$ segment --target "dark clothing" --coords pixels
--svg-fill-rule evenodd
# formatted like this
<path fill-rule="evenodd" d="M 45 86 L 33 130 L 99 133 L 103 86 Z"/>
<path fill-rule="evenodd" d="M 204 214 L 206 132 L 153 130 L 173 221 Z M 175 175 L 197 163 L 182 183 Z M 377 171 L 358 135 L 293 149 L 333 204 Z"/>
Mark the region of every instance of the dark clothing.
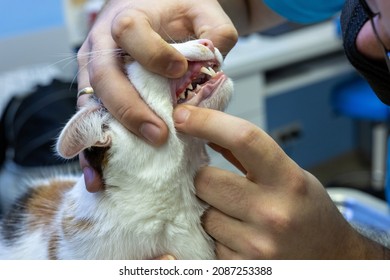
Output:
<path fill-rule="evenodd" d="M 368 16 L 360 4 L 358 0 L 346 0 L 344 7 L 341 14 L 341 26 L 345 52 L 352 65 L 356 68 L 359 73 L 366 79 L 381 101 L 390 106 L 390 74 L 388 70 L 384 59 L 382 60 L 376 60 L 368 58 L 358 52 L 355 42 L 358 34 L 364 23 L 369 20 Z"/>

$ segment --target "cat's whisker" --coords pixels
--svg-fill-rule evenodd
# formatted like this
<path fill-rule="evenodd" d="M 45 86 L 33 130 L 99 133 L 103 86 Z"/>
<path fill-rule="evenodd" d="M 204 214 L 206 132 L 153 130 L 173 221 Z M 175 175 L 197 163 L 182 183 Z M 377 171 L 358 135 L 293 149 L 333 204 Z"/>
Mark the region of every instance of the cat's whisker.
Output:
<path fill-rule="evenodd" d="M 92 51 L 81 53 L 80 51 L 77 55 L 77 56 L 82 57 L 89 57 L 87 58 L 98 56 L 98 57 L 110 55 L 116 55 L 114 56 L 121 55 L 121 57 L 124 53 L 124 51 L 123 50 L 119 48 L 114 48 L 116 49 L 109 49 Z"/>
<path fill-rule="evenodd" d="M 55 66 L 61 64 L 65 62 L 68 62 L 62 67 L 66 67 L 76 60 L 76 58 L 74 54 L 62 54 L 62 56 L 66 56 L 65 58 L 58 60 L 55 62 L 49 65 L 51 66 Z"/>
<path fill-rule="evenodd" d="M 161 28 L 162 30 L 165 34 L 168 39 L 169 37 L 170 42 L 173 43 L 177 43 L 175 39 L 169 35 L 167 31 L 166 31 L 164 27 Z"/>
<path fill-rule="evenodd" d="M 51 66 L 55 66 L 63 64 L 62 67 L 65 68 L 72 64 L 72 63 L 76 62 L 78 57 L 88 57 L 88 61 L 87 65 L 92 61 L 97 58 L 103 57 L 106 56 L 117 57 L 121 57 L 126 55 L 123 51 L 122 49 L 116 48 L 114 49 L 109 49 L 93 51 L 82 53 L 79 52 L 78 54 L 72 53 L 68 53 L 58 54 L 58 56 L 63 56 L 64 58 L 58 60 L 50 65 Z M 63 63 L 66 62 L 65 64 Z"/>
<path fill-rule="evenodd" d="M 81 71 L 85 70 L 89 65 L 91 63 L 95 60 L 104 56 L 112 55 L 114 57 L 120 57 L 124 55 L 125 54 L 122 49 L 116 48 L 118 49 L 110 49 L 93 51 L 81 53 L 80 52 L 76 56 L 82 57 L 88 57 L 88 62 L 84 65 L 80 67 L 79 65 L 79 68 L 77 72 L 74 76 L 71 82 L 71 85 L 73 85 L 77 79 L 77 78 Z M 75 55 L 75 59 L 77 59 L 77 58 Z"/>
<path fill-rule="evenodd" d="M 52 64 L 54 65 L 59 64 L 65 61 L 70 61 L 70 63 L 74 61 L 76 61 L 78 56 L 81 57 L 86 56 L 90 58 L 91 57 L 93 57 L 98 56 L 98 57 L 110 55 L 114 55 L 115 56 L 124 54 L 122 53 L 124 52 L 120 49 L 113 49 L 109 50 L 101 50 L 75 54 L 75 53 L 60 54 L 61 56 L 65 56 L 65 58 L 59 60 Z"/>

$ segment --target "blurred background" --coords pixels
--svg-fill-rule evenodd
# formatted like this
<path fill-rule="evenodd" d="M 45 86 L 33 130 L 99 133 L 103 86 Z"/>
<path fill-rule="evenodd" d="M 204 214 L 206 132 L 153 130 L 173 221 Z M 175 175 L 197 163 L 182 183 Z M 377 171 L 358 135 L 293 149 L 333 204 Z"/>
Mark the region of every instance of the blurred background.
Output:
<path fill-rule="evenodd" d="M 224 70 L 235 81 L 235 94 L 227 112 L 252 122 L 268 132 L 299 165 L 316 175 L 327 188 L 345 188 L 362 191 L 384 202 L 387 171 L 388 108 L 379 107 L 386 113 L 380 117 L 348 112 L 352 108 L 359 108 L 368 113 L 363 105 L 371 103 L 372 93 L 346 59 L 343 52 L 337 15 L 332 19 L 317 24 L 303 26 L 289 22 L 267 31 L 240 38 L 239 42 L 226 59 Z M 15 193 L 20 192 L 20 172 L 35 174 L 43 166 L 69 165 L 55 157 L 45 157 L 52 154 L 52 144 L 56 134 L 75 109 L 77 65 L 75 59 L 76 50 L 83 41 L 90 25 L 103 1 L 71 0 L 41 0 L 37 2 L 32 0 L 0 1 L 0 111 L 2 115 L 2 178 L 6 177 L 6 183 L 0 181 L 0 203 L 8 205 Z M 233 167 L 211 150 L 212 164 L 237 172 Z M 348 99 L 350 91 L 370 94 L 369 99 L 355 103 Z M 41 105 L 53 91 L 64 98 Z M 37 117 L 34 123 L 30 121 L 42 110 L 50 114 Z M 59 114 L 57 109 L 67 102 L 67 110 Z M 28 106 L 35 103 L 40 104 L 32 109 Z M 42 123 L 52 123 L 46 128 Z M 388 211 L 379 203 L 381 210 Z"/>

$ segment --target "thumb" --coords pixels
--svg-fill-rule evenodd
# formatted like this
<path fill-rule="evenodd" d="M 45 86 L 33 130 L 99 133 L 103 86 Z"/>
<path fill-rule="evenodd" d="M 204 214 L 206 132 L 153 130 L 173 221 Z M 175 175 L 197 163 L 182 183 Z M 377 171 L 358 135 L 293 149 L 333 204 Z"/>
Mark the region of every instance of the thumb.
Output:
<path fill-rule="evenodd" d="M 157 258 L 152 259 L 154 260 L 176 260 L 176 258 L 174 256 L 170 255 L 163 255 Z"/>
<path fill-rule="evenodd" d="M 202 38 L 211 40 L 214 44 L 224 56 L 234 47 L 238 40 L 238 33 L 231 20 L 224 11 L 217 1 L 215 1 L 215 5 L 213 8 L 203 9 L 200 8 L 194 9 L 193 15 L 193 22 L 195 34 L 197 38 Z"/>

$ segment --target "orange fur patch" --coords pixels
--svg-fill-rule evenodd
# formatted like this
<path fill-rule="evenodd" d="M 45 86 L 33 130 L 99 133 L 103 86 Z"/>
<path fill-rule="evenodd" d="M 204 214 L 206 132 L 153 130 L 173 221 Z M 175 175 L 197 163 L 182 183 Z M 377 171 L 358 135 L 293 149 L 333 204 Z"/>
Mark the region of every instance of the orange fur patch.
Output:
<path fill-rule="evenodd" d="M 54 234 L 52 234 L 50 240 L 49 239 L 48 250 L 48 256 L 49 260 L 56 260 L 59 258 L 57 257 L 58 251 L 58 245 L 59 239 L 58 235 Z"/>
<path fill-rule="evenodd" d="M 76 219 L 76 218 L 72 216 L 68 216 L 63 218 L 62 223 L 62 230 L 65 238 L 69 238 L 83 231 L 88 231 L 94 224 L 93 222 L 88 220 L 82 219 Z"/>
<path fill-rule="evenodd" d="M 48 246 L 48 258 L 52 260 L 58 259 L 57 255 L 58 251 L 58 243 L 59 241 L 58 230 L 52 227 L 54 217 L 58 211 L 60 205 L 63 198 L 64 194 L 74 186 L 76 182 L 72 180 L 66 180 L 54 179 L 46 185 L 39 185 L 35 188 L 31 198 L 28 200 L 26 209 L 31 215 L 27 226 L 33 230 L 40 227 L 44 227 L 50 235 Z"/>
<path fill-rule="evenodd" d="M 52 224 L 53 219 L 63 198 L 63 194 L 74 186 L 75 181 L 69 180 L 53 180 L 47 185 L 38 186 L 35 190 L 32 197 L 28 200 L 27 207 L 27 211 L 32 214 L 32 218 L 28 222 L 29 227 L 33 229 L 40 226 L 44 225 L 48 225 Z"/>

